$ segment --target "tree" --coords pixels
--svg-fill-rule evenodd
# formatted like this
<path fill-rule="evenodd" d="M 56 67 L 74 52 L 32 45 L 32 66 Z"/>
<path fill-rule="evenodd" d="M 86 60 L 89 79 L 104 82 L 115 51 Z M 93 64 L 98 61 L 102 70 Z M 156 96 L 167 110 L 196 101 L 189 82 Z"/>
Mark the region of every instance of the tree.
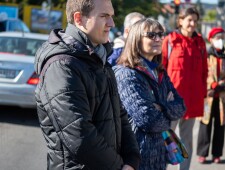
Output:
<path fill-rule="evenodd" d="M 206 13 L 206 14 L 203 19 L 205 21 L 216 21 L 217 11 L 214 9 L 210 10 L 209 9 Z"/>
<path fill-rule="evenodd" d="M 128 13 L 133 12 L 139 12 L 145 15 L 145 16 L 156 17 L 160 12 L 160 5 L 158 2 L 158 0 L 112 0 L 113 6 L 115 11 L 115 15 L 114 19 L 116 26 L 116 27 L 121 28 L 123 25 L 124 18 Z M 41 6 L 43 1 L 43 0 L 4 0 L 4 2 L 17 3 L 19 4 L 20 12 L 19 17 L 22 18 L 23 12 L 23 7 L 26 5 L 37 5 Z M 56 7 L 65 9 L 66 1 L 68 0 L 51 0 L 52 6 L 52 7 Z"/>
<path fill-rule="evenodd" d="M 113 5 L 114 7 L 115 15 L 114 19 L 116 26 L 116 27 L 121 28 L 123 25 L 124 18 L 128 13 L 133 12 L 139 12 L 148 17 L 155 17 L 159 14 L 160 10 L 160 6 L 157 0 L 112 0 Z"/>

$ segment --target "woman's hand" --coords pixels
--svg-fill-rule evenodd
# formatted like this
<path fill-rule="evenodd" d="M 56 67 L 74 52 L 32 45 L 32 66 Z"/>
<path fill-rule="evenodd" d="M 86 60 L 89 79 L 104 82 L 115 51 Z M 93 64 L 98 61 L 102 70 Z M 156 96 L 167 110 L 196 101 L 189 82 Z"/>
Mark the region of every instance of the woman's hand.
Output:
<path fill-rule="evenodd" d="M 221 80 L 217 83 L 221 86 L 224 86 L 225 82 L 224 80 Z"/>
<path fill-rule="evenodd" d="M 124 165 L 122 169 L 123 170 L 134 170 L 134 168 L 128 165 Z"/>
<path fill-rule="evenodd" d="M 168 94 L 167 98 L 167 102 L 172 101 L 174 100 L 174 96 L 172 92 L 170 91 Z"/>
<path fill-rule="evenodd" d="M 212 97 L 214 97 L 215 90 L 211 89 L 207 91 L 207 96 Z"/>
<path fill-rule="evenodd" d="M 155 103 L 152 104 L 155 106 L 156 110 L 161 111 L 162 111 L 162 110 L 161 106 Z"/>

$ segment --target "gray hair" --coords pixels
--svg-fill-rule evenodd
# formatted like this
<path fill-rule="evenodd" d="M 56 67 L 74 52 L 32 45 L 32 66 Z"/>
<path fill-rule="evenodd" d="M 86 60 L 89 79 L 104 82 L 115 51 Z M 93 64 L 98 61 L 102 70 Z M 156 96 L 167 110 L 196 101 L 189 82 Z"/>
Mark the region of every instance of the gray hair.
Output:
<path fill-rule="evenodd" d="M 124 28 L 128 28 L 132 26 L 132 25 L 137 21 L 133 19 L 138 18 L 143 19 L 146 17 L 144 15 L 138 12 L 132 12 L 127 15 L 126 16 L 124 22 Z"/>

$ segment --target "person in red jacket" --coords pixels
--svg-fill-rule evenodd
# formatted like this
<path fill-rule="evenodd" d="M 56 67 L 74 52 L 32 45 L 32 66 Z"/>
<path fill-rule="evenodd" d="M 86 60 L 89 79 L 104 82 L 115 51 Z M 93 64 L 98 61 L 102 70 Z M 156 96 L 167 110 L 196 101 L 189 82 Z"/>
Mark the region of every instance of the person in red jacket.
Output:
<path fill-rule="evenodd" d="M 175 130 L 177 123 L 179 127 L 179 132 L 181 139 L 184 143 L 189 153 L 189 159 L 179 165 L 179 170 L 188 170 L 190 166 L 192 151 L 193 139 L 193 127 L 195 122 L 195 118 L 203 115 L 203 108 L 204 98 L 207 92 L 206 83 L 207 75 L 208 71 L 207 66 L 207 55 L 206 46 L 204 41 L 201 35 L 196 32 L 197 23 L 199 19 L 199 13 L 195 8 L 191 7 L 182 10 L 179 14 L 177 21 L 177 30 L 171 33 L 164 39 L 162 47 L 163 63 L 174 85 L 178 92 L 183 98 L 186 104 L 187 110 L 183 118 L 176 122 L 172 123 L 171 127 Z"/>
<path fill-rule="evenodd" d="M 219 163 L 222 155 L 224 143 L 225 113 L 225 81 L 225 51 L 224 47 L 225 31 L 222 27 L 213 27 L 209 33 L 208 38 L 210 43 L 210 47 L 208 51 L 208 68 L 207 89 L 208 89 L 207 93 L 207 97 L 204 102 L 204 115 L 201 120 L 199 129 L 197 147 L 197 155 L 199 156 L 198 161 L 201 163 L 205 163 L 207 157 L 209 153 L 209 148 L 211 144 L 212 148 L 211 151 L 213 163 Z M 211 139 L 211 133 L 213 133 L 212 140 Z M 213 130 L 211 129 L 213 125 Z"/>

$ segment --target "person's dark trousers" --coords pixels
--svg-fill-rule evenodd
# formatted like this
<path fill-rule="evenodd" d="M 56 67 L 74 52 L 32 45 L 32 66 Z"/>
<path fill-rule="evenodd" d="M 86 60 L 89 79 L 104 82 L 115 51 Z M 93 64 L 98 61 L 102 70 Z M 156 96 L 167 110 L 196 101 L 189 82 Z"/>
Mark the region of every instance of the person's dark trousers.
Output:
<path fill-rule="evenodd" d="M 211 111 L 212 115 L 211 113 L 210 121 L 208 125 L 206 125 L 201 122 L 200 123 L 199 131 L 198 135 L 197 148 L 197 155 L 200 156 L 207 157 L 209 152 L 210 142 L 211 139 L 212 125 L 214 123 L 214 127 L 212 143 L 212 153 L 213 157 L 218 157 L 222 156 L 223 147 L 224 143 L 224 126 L 221 126 L 220 123 L 219 103 L 219 98 L 214 98 Z M 214 117 L 214 121 L 213 120 Z"/>

